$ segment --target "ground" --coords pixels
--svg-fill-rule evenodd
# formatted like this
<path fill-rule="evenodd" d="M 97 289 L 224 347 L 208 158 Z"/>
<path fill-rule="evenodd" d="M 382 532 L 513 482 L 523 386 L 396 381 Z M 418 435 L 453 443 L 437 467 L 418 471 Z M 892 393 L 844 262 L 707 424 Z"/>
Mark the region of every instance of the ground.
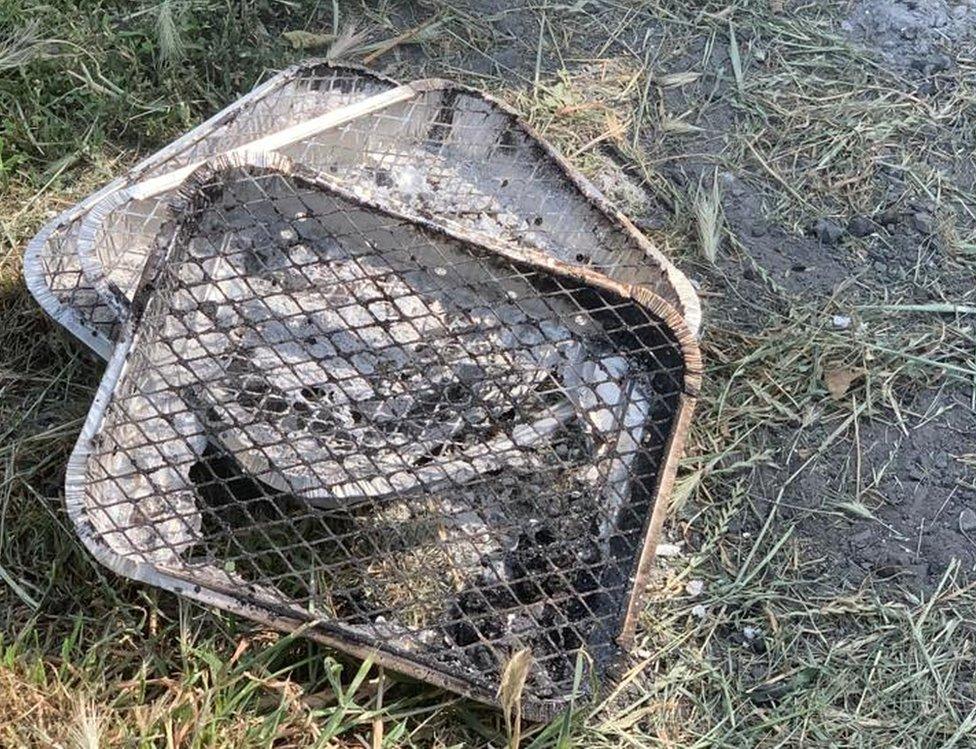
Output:
<path fill-rule="evenodd" d="M 973 325 L 976 211 L 976 3 L 940 0 L 532 2 L 346 3 L 201 0 L 152 3 L 6 0 L 0 4 L 0 431 L 0 743 L 4 746 L 361 746 L 382 738 L 386 746 L 506 745 L 504 721 L 494 712 L 432 689 L 368 671 L 302 639 L 284 638 L 107 574 L 79 548 L 61 513 L 63 466 L 94 392 L 101 365 L 48 321 L 22 285 L 19 262 L 24 243 L 48 217 L 292 60 L 326 49 L 294 49 L 294 42 L 329 45 L 327 35 L 355 20 L 363 34 L 345 54 L 404 79 L 431 73 L 487 88 L 515 106 L 600 186 L 693 278 L 702 293 L 707 376 L 629 677 L 600 704 L 582 706 L 565 722 L 524 728 L 525 746 L 972 746 L 976 717 L 973 667 L 976 644 L 976 479 L 976 332 Z"/>

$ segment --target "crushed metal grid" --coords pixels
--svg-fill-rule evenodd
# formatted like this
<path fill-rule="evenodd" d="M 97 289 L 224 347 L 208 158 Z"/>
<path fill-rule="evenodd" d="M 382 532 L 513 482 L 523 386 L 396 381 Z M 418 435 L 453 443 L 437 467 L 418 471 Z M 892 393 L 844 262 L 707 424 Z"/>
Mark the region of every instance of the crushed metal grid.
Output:
<path fill-rule="evenodd" d="M 281 150 L 299 163 L 334 177 L 346 186 L 398 210 L 439 221 L 451 221 L 465 229 L 547 251 L 564 262 L 596 268 L 621 281 L 647 284 L 681 313 L 694 334 L 701 318 L 696 294 L 684 276 L 556 152 L 503 105 L 478 92 L 440 81 L 423 81 L 399 88 L 393 80 L 360 69 L 311 61 L 284 72 L 43 228 L 25 253 L 25 277 L 42 307 L 106 359 L 118 335 L 116 311 L 103 303 L 104 287 L 113 283 L 130 296 L 158 227 L 159 204 L 166 200 L 166 191 L 134 198 L 133 190 L 208 156 L 247 146 L 259 138 L 397 90 L 406 91 L 407 99 L 285 145 Z M 105 226 L 107 215 L 119 224 Z M 128 215 L 115 209 L 126 204 Z"/>
<path fill-rule="evenodd" d="M 396 87 L 396 82 L 380 74 L 353 66 L 339 65 L 320 60 L 309 60 L 281 72 L 242 98 L 76 205 L 59 214 L 41 229 L 25 249 L 24 274 L 28 287 L 37 301 L 52 317 L 103 358 L 109 358 L 118 335 L 117 320 L 113 310 L 102 303 L 102 299 L 85 276 L 76 251 L 81 225 L 90 210 L 106 198 L 141 181 L 225 152 L 253 141 L 267 134 L 337 109 Z M 116 257 L 106 259 L 109 267 L 132 268 L 137 259 L 130 252 L 123 251 Z"/>
<path fill-rule="evenodd" d="M 535 661 L 523 697 L 527 716 L 545 717 L 565 704 L 581 649 L 590 657 L 595 676 L 609 678 L 630 635 L 701 374 L 697 346 L 681 315 L 652 291 L 552 257 L 546 246 L 534 250 L 464 222 L 423 220 L 422 209 L 362 190 L 274 155 L 238 154 L 199 168 L 167 206 L 167 216 L 132 301 L 116 286 L 105 287 L 110 303 L 124 320 L 122 336 L 68 468 L 68 509 L 90 550 L 116 571 L 289 630 L 306 623 L 308 634 L 359 656 L 375 651 L 378 662 L 487 702 L 494 701 L 503 664 L 519 648 L 530 647 Z"/>

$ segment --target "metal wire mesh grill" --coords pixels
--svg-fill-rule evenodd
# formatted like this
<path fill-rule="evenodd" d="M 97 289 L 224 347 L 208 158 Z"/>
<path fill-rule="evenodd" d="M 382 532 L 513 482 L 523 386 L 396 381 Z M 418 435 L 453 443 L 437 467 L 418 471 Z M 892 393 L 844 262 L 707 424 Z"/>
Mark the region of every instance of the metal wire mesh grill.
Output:
<path fill-rule="evenodd" d="M 301 164 L 322 171 L 391 207 L 436 221 L 452 221 L 495 238 L 503 237 L 549 252 L 567 262 L 601 269 L 616 279 L 647 284 L 682 313 L 694 333 L 701 319 L 697 298 L 684 276 L 562 159 L 503 106 L 473 91 L 439 82 L 421 82 L 413 99 L 289 145 L 284 151 Z M 97 290 L 111 282 L 130 295 L 157 230 L 158 207 L 165 194 L 145 196 L 139 205 L 123 194 L 143 181 L 241 146 L 272 133 L 394 89 L 394 81 L 358 69 L 311 62 L 285 72 L 45 227 L 29 246 L 25 259 L 25 274 L 32 292 L 52 315 L 106 358 L 118 334 L 116 311 L 106 306 Z M 127 215 L 115 210 L 121 203 L 130 207 Z M 104 226 L 106 214 L 118 224 Z"/>
<path fill-rule="evenodd" d="M 516 117 L 479 93 L 441 82 L 426 82 L 409 98 L 283 146 L 279 151 L 337 184 L 383 206 L 422 220 L 451 225 L 475 237 L 506 241 L 546 253 L 566 263 L 593 268 L 621 280 L 646 285 L 688 317 L 696 318 L 696 296 L 688 291 L 687 281 L 662 257 L 648 258 L 655 251 L 638 233 L 621 225 L 598 195 L 587 194 L 588 186 L 576 179 L 571 169 L 527 132 Z M 130 191 L 121 191 L 92 210 L 82 227 L 78 250 L 87 278 L 99 291 L 113 285 L 130 297 L 162 220 L 167 191 L 149 195 L 138 184 Z"/>
<path fill-rule="evenodd" d="M 648 287 L 683 314 L 690 328 L 697 331 L 699 316 L 697 298 L 683 275 L 637 231 L 556 152 L 527 128 L 511 111 L 480 92 L 444 82 L 430 82 L 418 97 L 325 131 L 280 150 L 294 161 L 320 170 L 359 196 L 408 215 L 449 225 L 479 240 L 500 240 L 545 253 L 565 263 L 595 269 L 615 279 Z"/>
<path fill-rule="evenodd" d="M 161 151 L 155 154 L 81 203 L 62 213 L 42 229 L 26 249 L 24 265 L 27 283 L 35 297 L 46 310 L 81 340 L 105 358 L 109 356 L 118 334 L 116 313 L 104 304 L 84 274 L 76 251 L 82 221 L 90 209 L 107 196 L 139 181 L 225 152 L 269 133 L 393 88 L 397 84 L 386 77 L 360 69 L 313 60 L 293 67 L 281 73 Z M 118 264 L 127 269 L 137 268 L 144 258 L 140 253 L 139 260 L 121 244 L 119 255 L 105 258 L 108 270 Z"/>
<path fill-rule="evenodd" d="M 681 317 L 652 293 L 473 232 L 429 226 L 276 157 L 221 159 L 193 176 L 137 285 L 130 327 L 115 355 L 68 471 L 68 507 L 92 551 L 118 571 L 286 626 L 313 620 L 313 634 L 355 653 L 376 647 L 381 662 L 482 699 L 493 700 L 507 657 L 525 646 L 535 658 L 525 697 L 528 714 L 545 715 L 570 693 L 576 657 L 585 650 L 600 676 L 612 668 L 620 637 L 632 624 L 636 599 L 697 386 L 697 348 Z"/>

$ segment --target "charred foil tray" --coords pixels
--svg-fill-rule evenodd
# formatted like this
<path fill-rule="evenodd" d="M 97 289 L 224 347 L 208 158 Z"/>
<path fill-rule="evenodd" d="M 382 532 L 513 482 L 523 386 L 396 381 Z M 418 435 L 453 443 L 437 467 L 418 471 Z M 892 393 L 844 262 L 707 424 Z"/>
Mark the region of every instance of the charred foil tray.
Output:
<path fill-rule="evenodd" d="M 684 276 L 556 152 L 503 105 L 478 92 L 435 80 L 402 85 L 370 71 L 311 61 L 285 71 L 45 226 L 28 246 L 24 263 L 27 285 L 47 312 L 106 359 L 118 336 L 118 317 L 97 291 L 111 283 L 130 298 L 162 218 L 160 207 L 201 159 L 235 150 L 277 150 L 392 208 L 550 253 L 567 263 L 595 268 L 621 281 L 646 285 L 675 307 L 695 334 L 701 317 L 696 294 Z"/>
<path fill-rule="evenodd" d="M 528 647 L 534 660 L 523 697 L 525 715 L 544 719 L 565 705 L 579 658 L 602 684 L 612 680 L 618 657 L 629 642 L 700 379 L 698 347 L 681 314 L 652 291 L 454 222 L 424 221 L 417 210 L 395 210 L 387 198 L 351 189 L 275 154 L 236 154 L 199 167 L 161 209 L 168 215 L 130 297 L 115 284 L 105 286 L 105 300 L 123 322 L 117 347 L 68 467 L 68 511 L 91 552 L 117 572 L 286 630 L 298 628 L 334 647 L 483 701 L 493 702 L 508 658 Z"/>

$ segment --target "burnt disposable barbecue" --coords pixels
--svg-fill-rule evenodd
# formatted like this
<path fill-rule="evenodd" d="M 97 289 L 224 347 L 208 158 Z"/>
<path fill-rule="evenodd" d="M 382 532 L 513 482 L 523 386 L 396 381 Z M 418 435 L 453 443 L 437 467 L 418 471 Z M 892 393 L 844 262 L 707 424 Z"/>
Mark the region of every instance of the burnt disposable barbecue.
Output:
<path fill-rule="evenodd" d="M 535 660 L 524 696 L 527 714 L 541 718 L 565 705 L 582 652 L 605 681 L 633 629 L 642 586 L 697 389 L 700 365 L 694 338 L 678 312 L 647 288 L 614 279 L 460 222 L 423 220 L 417 207 L 358 189 L 274 155 L 237 154 L 204 165 L 162 207 L 159 235 L 132 295 L 106 284 L 111 303 L 125 319 L 121 340 L 70 464 L 68 508 L 89 548 L 115 571 L 286 629 L 308 622 L 310 635 L 356 655 L 376 651 L 378 662 L 482 700 L 493 702 L 507 658 L 529 647 Z"/>

